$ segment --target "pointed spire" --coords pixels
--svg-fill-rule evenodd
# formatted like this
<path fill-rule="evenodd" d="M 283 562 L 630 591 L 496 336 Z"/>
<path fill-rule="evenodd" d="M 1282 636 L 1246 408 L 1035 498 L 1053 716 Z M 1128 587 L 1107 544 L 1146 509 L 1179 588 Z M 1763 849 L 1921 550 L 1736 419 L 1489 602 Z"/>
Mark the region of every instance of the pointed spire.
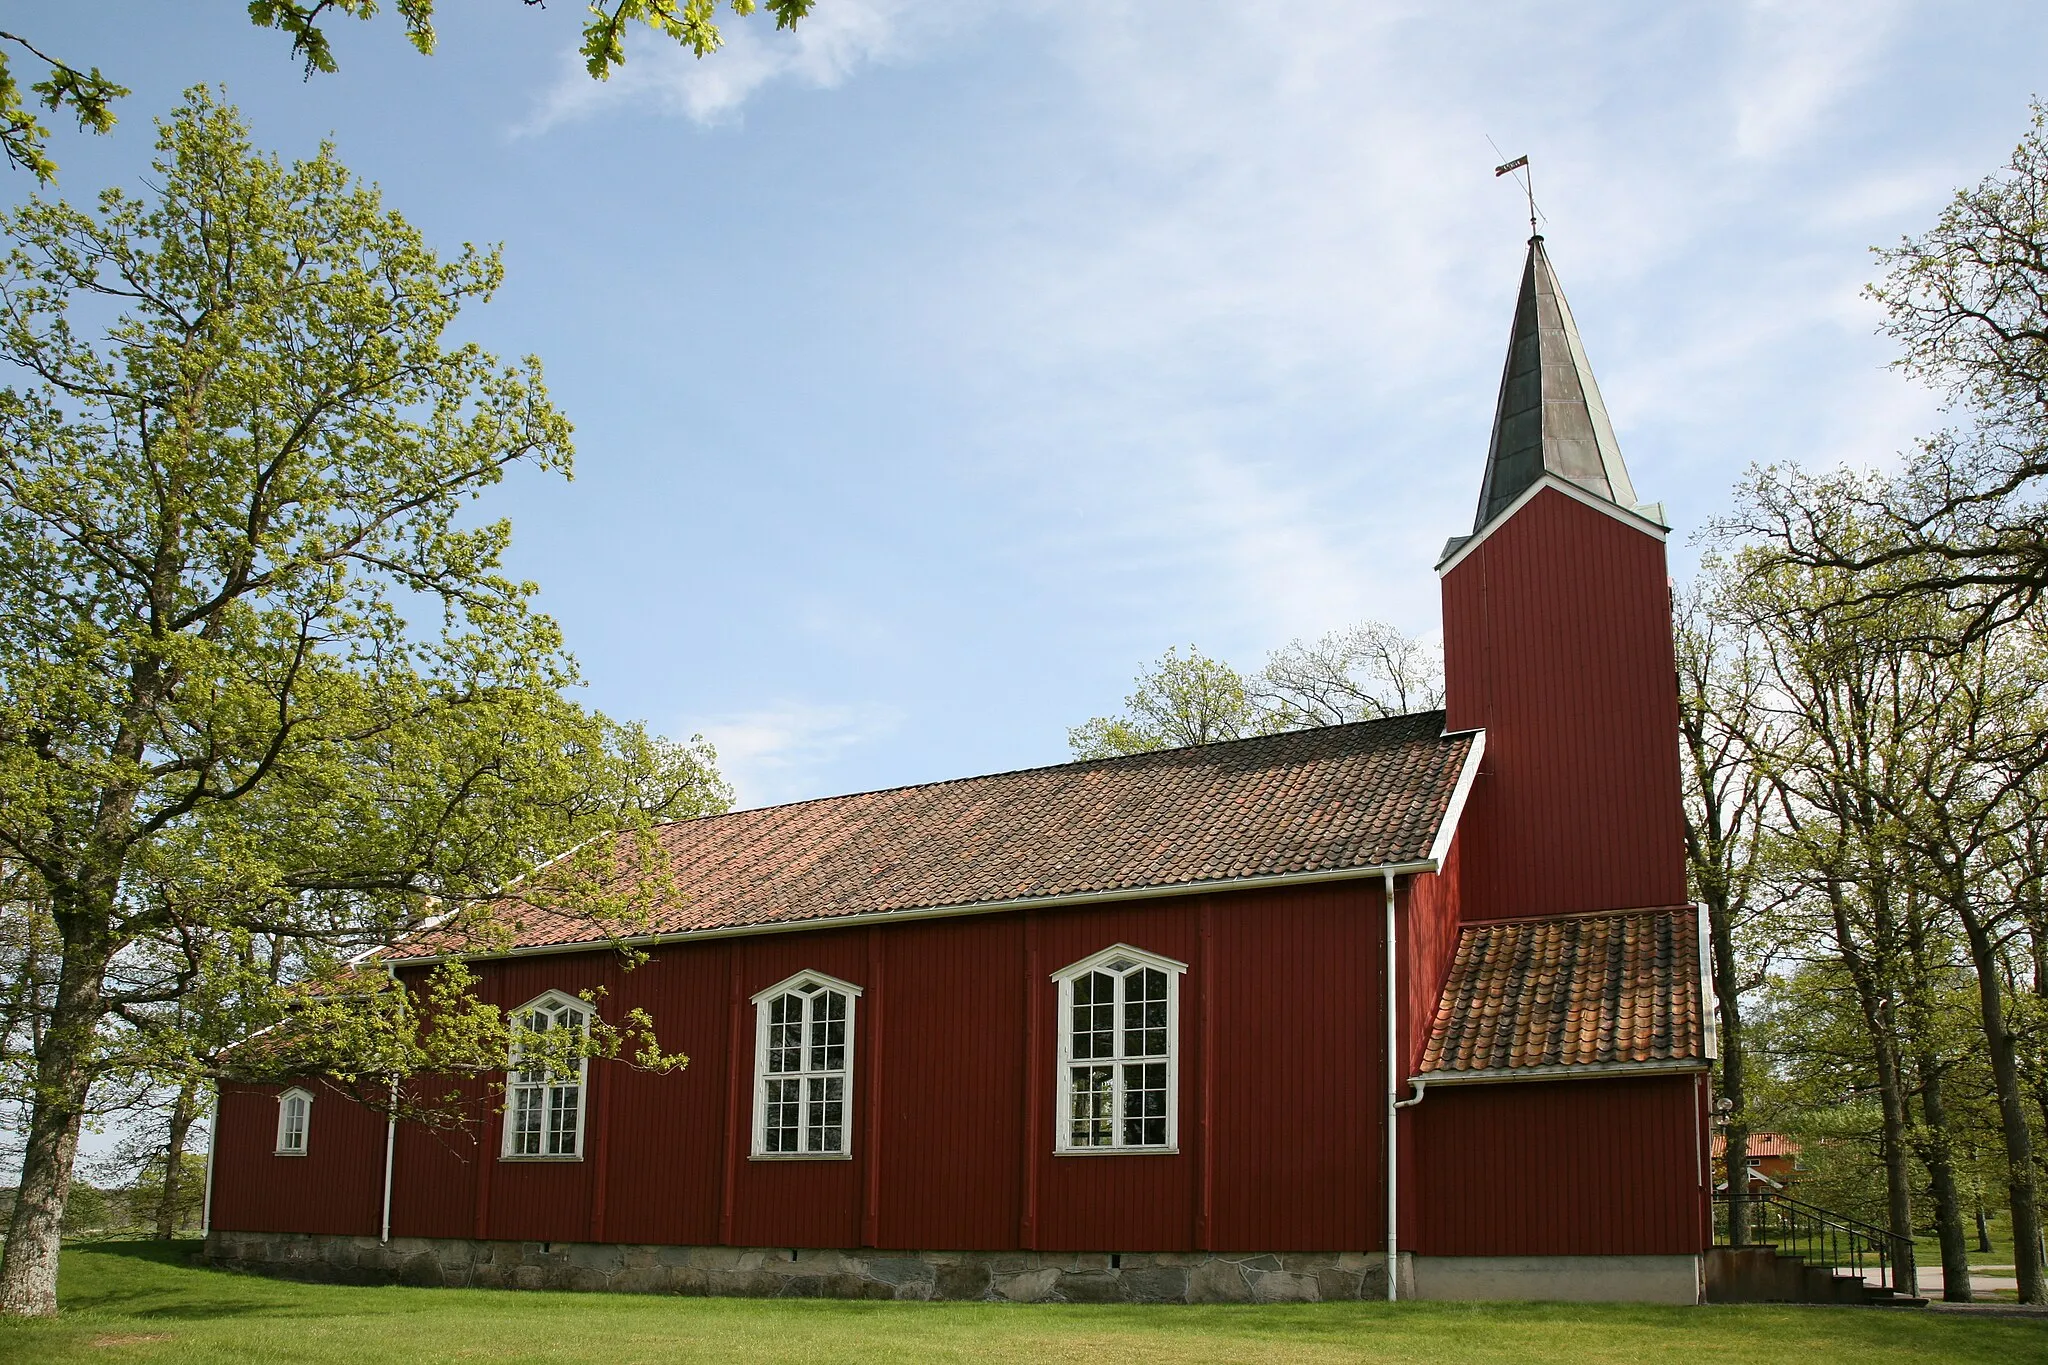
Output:
<path fill-rule="evenodd" d="M 1475 535 L 1547 472 L 1626 509 L 1636 509 L 1636 496 L 1566 300 L 1559 289 L 1540 235 L 1532 236 L 1516 310 L 1474 530 Z"/>

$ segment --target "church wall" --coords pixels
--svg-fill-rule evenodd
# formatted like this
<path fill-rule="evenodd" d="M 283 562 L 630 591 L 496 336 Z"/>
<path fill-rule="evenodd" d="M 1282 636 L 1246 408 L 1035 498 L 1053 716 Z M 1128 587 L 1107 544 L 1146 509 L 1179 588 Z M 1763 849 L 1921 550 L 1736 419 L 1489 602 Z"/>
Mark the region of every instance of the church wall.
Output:
<path fill-rule="evenodd" d="M 665 1046 L 692 1055 L 683 1072 L 651 1076 L 608 1061 L 591 1064 L 581 1161 L 500 1161 L 501 1116 L 456 1133 L 400 1125 L 393 1193 L 394 1236 L 497 1241 L 1067 1252 L 1368 1251 L 1381 1244 L 1379 1116 L 1383 1094 L 1380 883 L 1363 881 L 660 945 L 632 972 L 606 952 L 531 956 L 475 964 L 481 998 L 511 1009 L 548 990 L 600 989 L 607 1019 L 638 1005 L 653 1015 Z M 1188 963 L 1178 1007 L 1178 1151 L 1169 1155 L 1055 1155 L 1057 1008 L 1051 973 L 1118 942 Z M 808 967 L 863 987 L 856 1011 L 853 1120 L 848 1160 L 760 1161 L 749 1159 L 753 1098 L 754 993 Z M 276 1103 L 231 1095 L 224 1104 L 214 1226 L 225 1231 L 377 1234 L 383 1163 L 383 1121 L 340 1099 L 316 1105 L 313 1147 L 335 1170 L 268 1155 Z"/>
<path fill-rule="evenodd" d="M 1402 1017 L 1400 1022 L 1406 1078 L 1420 1069 L 1439 1000 L 1457 948 L 1461 915 L 1461 837 L 1453 839 L 1440 873 L 1418 875 L 1403 882 L 1403 893 L 1396 898 L 1401 910 Z"/>
<path fill-rule="evenodd" d="M 1403 1242 L 1420 1257 L 1697 1255 L 1710 1243 L 1703 1075 L 1684 1075 L 1439 1086 L 1404 1115 Z"/>
<path fill-rule="evenodd" d="M 1687 900 L 1682 834 L 1676 685 L 1665 549 L 1655 537 L 1547 488 L 1504 522 L 1442 579 L 1448 729 L 1486 728 L 1486 752 L 1461 825 L 1464 918 L 1471 920 L 1682 904 Z"/>
<path fill-rule="evenodd" d="M 383 1122 L 341 1091 L 321 1081 L 307 1087 L 314 1095 L 304 1156 L 276 1156 L 279 1095 L 285 1086 L 222 1084 L 213 1158 L 215 1172 L 232 1172 L 232 1179 L 217 1181 L 211 1202 L 215 1225 L 261 1227 L 282 1232 L 328 1234 L 376 1231 L 382 1194 Z"/>

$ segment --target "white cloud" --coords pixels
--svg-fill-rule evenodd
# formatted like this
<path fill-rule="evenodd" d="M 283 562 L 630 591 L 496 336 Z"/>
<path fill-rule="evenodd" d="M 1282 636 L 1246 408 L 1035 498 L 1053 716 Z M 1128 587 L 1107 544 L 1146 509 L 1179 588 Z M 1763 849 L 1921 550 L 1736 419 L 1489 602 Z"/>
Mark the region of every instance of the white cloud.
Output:
<path fill-rule="evenodd" d="M 666 39 L 636 29 L 625 66 L 603 82 L 590 80 L 579 55 L 565 57 L 563 72 L 521 132 L 540 133 L 556 125 L 627 105 L 646 106 L 708 125 L 734 117 L 749 98 L 773 82 L 786 80 L 816 88 L 835 88 L 862 66 L 903 59 L 917 41 L 935 27 L 931 13 L 914 14 L 911 0 L 834 0 L 820 6 L 793 31 L 779 31 L 759 17 L 747 20 L 721 15 L 722 49 L 700 59 Z"/>
<path fill-rule="evenodd" d="M 887 737 L 900 726 L 900 714 L 886 708 L 780 701 L 763 707 L 681 727 L 679 733 L 701 732 L 716 748 L 720 770 L 734 787 L 739 806 L 752 807 L 833 794 L 834 789 L 828 776 L 833 766 L 854 751 Z"/>
<path fill-rule="evenodd" d="M 1506 7 L 1460 18 L 1436 5 L 1298 0 L 1285 13 L 1226 0 L 1183 0 L 1168 23 L 1152 5 L 1111 0 L 1052 32 L 1072 88 L 1059 96 L 1088 138 L 1019 135 L 1014 199 L 985 206 L 933 294 L 945 300 L 946 358 L 982 403 L 986 477 L 1045 509 L 1037 571 L 1126 589 L 1131 616 L 1192 623 L 1206 648 L 1250 647 L 1371 615 L 1423 629 L 1436 613 L 1427 568 L 1445 536 L 1468 525 L 1519 262 L 1521 198 L 1491 174 L 1495 151 L 1532 154 L 1549 237 L 1619 422 L 1642 485 L 1697 518 L 1718 504 L 1747 459 L 1709 433 L 1772 426 L 1772 408 L 1794 407 L 1810 458 L 1896 447 L 1926 410 L 1888 373 L 1857 291 L 1871 264 L 1861 248 L 1941 189 L 1951 172 L 1842 159 L 1821 175 L 1791 168 L 1866 97 L 1898 40 L 1898 2 L 1644 11 L 1635 4 L 1589 7 L 1564 24 L 1553 7 Z"/>
<path fill-rule="evenodd" d="M 1874 73 L 1875 62 L 1900 20 L 1902 7 L 1898 0 L 1751 0 L 1747 12 L 1742 50 L 1732 74 L 1735 149 L 1744 157 L 1775 156 L 1815 135 L 1835 108 Z"/>

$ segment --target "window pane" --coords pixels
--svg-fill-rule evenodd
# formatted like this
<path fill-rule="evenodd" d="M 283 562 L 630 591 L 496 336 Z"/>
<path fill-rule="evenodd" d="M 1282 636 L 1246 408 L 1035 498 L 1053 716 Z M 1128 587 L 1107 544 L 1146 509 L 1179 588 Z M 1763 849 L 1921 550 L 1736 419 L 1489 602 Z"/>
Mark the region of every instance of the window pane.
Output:
<path fill-rule="evenodd" d="M 843 1107 L 844 1079 L 836 1076 L 812 1078 L 808 1081 L 809 1095 L 807 1122 L 807 1150 L 816 1153 L 836 1153 L 843 1150 Z"/>
<path fill-rule="evenodd" d="M 308 1102 L 302 1097 L 294 1096 L 285 1101 L 282 1149 L 288 1151 L 303 1151 Z"/>
<path fill-rule="evenodd" d="M 1113 1068 L 1097 1066 L 1071 1068 L 1071 1111 L 1070 1146 L 1109 1146 L 1113 1140 Z"/>
<path fill-rule="evenodd" d="M 793 1078 L 766 1081 L 764 1116 L 764 1149 L 769 1152 L 794 1152 L 799 1150 L 799 1082 Z"/>
<path fill-rule="evenodd" d="M 576 1155 L 577 1119 L 580 1103 L 580 1086 L 569 1085 L 551 1087 L 547 1134 L 547 1155 Z"/>
<path fill-rule="evenodd" d="M 1124 1066 L 1123 1144 L 1130 1146 L 1160 1146 L 1166 1144 L 1166 1067 L 1163 1062 Z"/>
<path fill-rule="evenodd" d="M 813 998 L 809 1069 L 816 1071 L 837 1071 L 845 1068 L 845 1026 L 847 998 L 838 992 L 827 992 Z"/>
<path fill-rule="evenodd" d="M 542 1090 L 538 1087 L 520 1087 L 514 1091 L 513 1134 L 513 1154 L 518 1155 L 540 1155 Z"/>
<path fill-rule="evenodd" d="M 1164 971 L 1143 967 L 1125 976 L 1126 993 L 1124 1011 L 1123 1056 L 1163 1056 L 1166 1052 L 1166 1003 L 1167 981 Z"/>
<path fill-rule="evenodd" d="M 1073 984 L 1072 1055 L 1077 1059 L 1114 1057 L 1115 1011 L 1115 979 L 1105 973 L 1096 972 L 1076 979 Z"/>
<path fill-rule="evenodd" d="M 791 993 L 776 998 L 770 1004 L 767 1070 L 772 1073 L 796 1072 L 802 1068 L 802 1025 L 804 1001 L 801 996 Z"/>

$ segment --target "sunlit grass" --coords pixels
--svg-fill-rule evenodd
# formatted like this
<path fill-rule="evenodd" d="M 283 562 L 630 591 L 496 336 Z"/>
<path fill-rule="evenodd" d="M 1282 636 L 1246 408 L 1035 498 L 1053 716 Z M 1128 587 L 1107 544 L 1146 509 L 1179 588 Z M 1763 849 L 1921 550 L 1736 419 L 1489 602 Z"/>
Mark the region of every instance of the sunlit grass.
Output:
<path fill-rule="evenodd" d="M 54 1322 L 0 1325 L 0 1359 L 45 1362 L 82 1360 L 384 1362 L 392 1360 L 550 1362 L 792 1361 L 812 1365 L 864 1360 L 1177 1362 L 1228 1361 L 1739 1362 L 1791 1360 L 1807 1365 L 1836 1361 L 2048 1362 L 2048 1323 L 1857 1308 L 1525 1305 L 1034 1306 L 721 1299 L 306 1285 L 206 1269 L 190 1264 L 195 1243 L 92 1243 L 66 1249 L 61 1290 L 65 1314 Z"/>

